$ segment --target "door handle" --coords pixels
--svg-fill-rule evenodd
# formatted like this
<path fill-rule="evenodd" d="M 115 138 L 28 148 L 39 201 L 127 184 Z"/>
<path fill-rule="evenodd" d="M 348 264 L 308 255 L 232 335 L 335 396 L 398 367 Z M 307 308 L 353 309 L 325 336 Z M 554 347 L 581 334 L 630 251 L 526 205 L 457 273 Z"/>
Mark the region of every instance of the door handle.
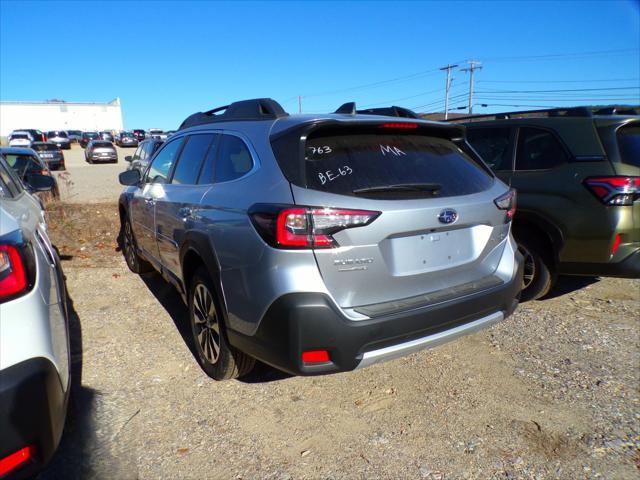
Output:
<path fill-rule="evenodd" d="M 193 215 L 193 211 L 191 208 L 187 207 L 183 207 L 178 210 L 178 215 L 183 218 L 185 219 L 192 216 Z"/>

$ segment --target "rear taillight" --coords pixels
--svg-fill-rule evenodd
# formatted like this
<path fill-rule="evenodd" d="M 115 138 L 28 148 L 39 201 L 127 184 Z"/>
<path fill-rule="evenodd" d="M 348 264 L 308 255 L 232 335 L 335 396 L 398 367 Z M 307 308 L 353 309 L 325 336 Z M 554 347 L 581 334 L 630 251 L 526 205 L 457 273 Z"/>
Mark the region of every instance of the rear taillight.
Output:
<path fill-rule="evenodd" d="M 368 225 L 378 217 L 381 212 L 373 211 L 311 207 L 294 207 L 270 205 L 254 205 L 249 212 L 254 225 L 265 241 L 273 247 L 287 249 L 334 248 L 339 246 L 332 235 L 342 230 Z"/>
<path fill-rule="evenodd" d="M 0 478 L 7 474 L 26 464 L 34 458 L 35 450 L 34 446 L 27 446 L 3 458 L 0 458 Z"/>
<path fill-rule="evenodd" d="M 0 302 L 4 301 L 26 291 L 28 287 L 28 280 L 27 269 L 21 253 L 17 247 L 13 245 L 0 245 Z"/>
<path fill-rule="evenodd" d="M 623 206 L 632 205 L 634 201 L 640 198 L 640 177 L 613 176 L 607 177 L 590 177 L 584 180 L 584 184 L 600 201 L 606 205 L 617 206 Z"/>
<path fill-rule="evenodd" d="M 494 200 L 494 202 L 498 209 L 506 211 L 505 223 L 506 223 L 512 220 L 516 212 L 517 196 L 516 191 L 512 189 L 507 192 Z"/>

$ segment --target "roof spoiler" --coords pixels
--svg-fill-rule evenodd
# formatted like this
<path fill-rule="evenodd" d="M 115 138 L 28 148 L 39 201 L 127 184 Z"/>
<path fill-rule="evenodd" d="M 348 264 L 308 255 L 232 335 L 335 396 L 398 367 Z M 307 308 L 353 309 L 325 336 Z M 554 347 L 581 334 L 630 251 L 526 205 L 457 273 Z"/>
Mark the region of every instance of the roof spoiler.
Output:
<path fill-rule="evenodd" d="M 357 110 L 355 102 L 349 102 L 340 106 L 334 113 L 351 115 L 362 114 L 373 115 L 388 116 L 404 118 L 420 119 L 421 117 L 411 110 L 397 106 L 374 108 Z"/>

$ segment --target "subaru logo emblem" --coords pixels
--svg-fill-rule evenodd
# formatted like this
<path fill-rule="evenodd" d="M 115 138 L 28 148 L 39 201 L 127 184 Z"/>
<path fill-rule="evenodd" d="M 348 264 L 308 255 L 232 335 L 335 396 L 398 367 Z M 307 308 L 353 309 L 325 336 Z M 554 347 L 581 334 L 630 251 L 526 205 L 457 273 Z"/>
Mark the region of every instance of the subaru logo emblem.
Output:
<path fill-rule="evenodd" d="M 439 213 L 438 218 L 439 221 L 444 224 L 451 224 L 455 222 L 458 218 L 458 216 L 457 212 L 453 209 L 444 209 Z"/>

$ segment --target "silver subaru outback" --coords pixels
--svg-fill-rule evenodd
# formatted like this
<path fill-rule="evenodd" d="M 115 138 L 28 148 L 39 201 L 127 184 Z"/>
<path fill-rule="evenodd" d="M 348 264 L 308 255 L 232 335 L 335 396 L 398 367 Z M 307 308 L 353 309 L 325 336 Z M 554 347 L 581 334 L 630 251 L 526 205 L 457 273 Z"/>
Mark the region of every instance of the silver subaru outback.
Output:
<path fill-rule="evenodd" d="M 248 373 L 257 359 L 294 375 L 311 375 L 353 370 L 433 346 L 500 321 L 515 311 L 522 282 L 521 258 L 510 232 L 516 205 L 514 192 L 496 178 L 467 143 L 463 127 L 411 118 L 398 108 L 396 117 L 357 112 L 354 104 L 345 104 L 334 114 L 289 115 L 272 99 L 246 100 L 188 117 L 180 128 L 156 153 L 145 171 L 129 170 L 119 176 L 126 187 L 119 200 L 123 253 L 130 269 L 138 274 L 155 269 L 178 289 L 189 309 L 194 342 L 202 369 L 214 379 L 228 379 Z"/>

